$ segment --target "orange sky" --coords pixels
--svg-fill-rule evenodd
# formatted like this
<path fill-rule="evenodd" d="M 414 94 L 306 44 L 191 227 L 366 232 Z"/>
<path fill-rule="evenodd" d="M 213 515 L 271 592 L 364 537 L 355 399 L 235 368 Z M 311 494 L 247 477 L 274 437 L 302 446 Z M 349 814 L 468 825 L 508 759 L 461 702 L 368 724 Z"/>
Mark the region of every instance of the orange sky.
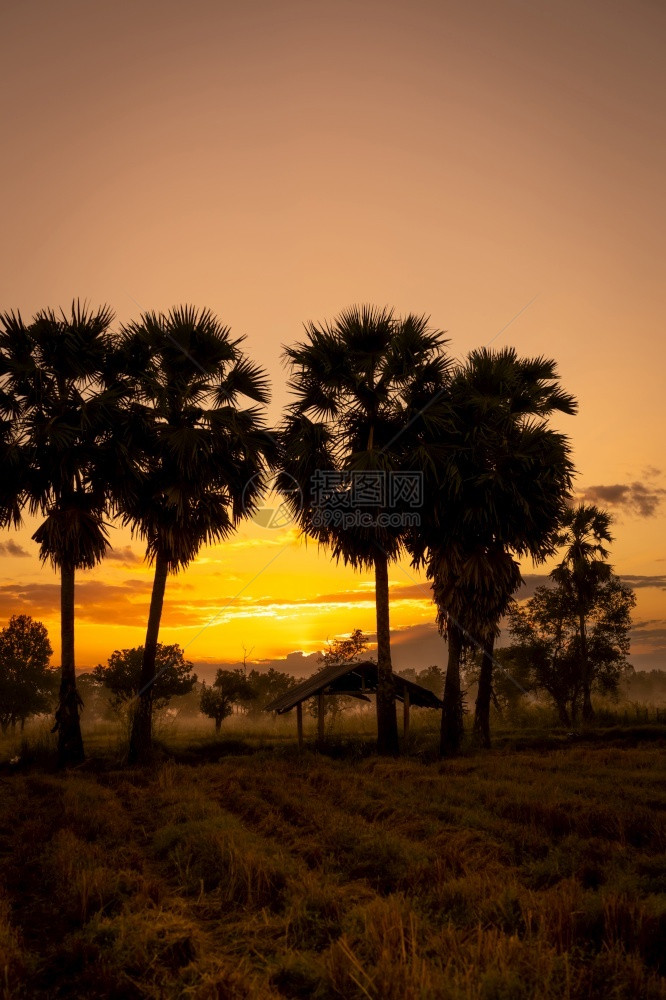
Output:
<path fill-rule="evenodd" d="M 429 314 L 447 332 L 455 355 L 490 341 L 558 359 L 565 385 L 580 398 L 580 415 L 560 422 L 573 438 L 581 493 L 596 487 L 618 517 L 613 557 L 618 572 L 639 578 L 635 663 L 666 666 L 666 477 L 663 468 L 665 343 L 663 335 L 666 144 L 663 119 L 665 7 L 647 0 L 420 2 L 141 2 L 27 2 L 3 6 L 0 111 L 4 144 L 0 173 L 3 204 L 0 250 L 0 307 L 32 311 L 79 297 L 112 304 L 120 319 L 185 301 L 212 307 L 273 375 L 275 419 L 286 399 L 280 346 L 299 337 L 303 320 L 330 317 L 352 302 L 366 301 Z M 182 642 L 192 659 L 237 660 L 244 642 L 258 659 L 317 649 L 324 638 L 373 624 L 371 578 L 333 566 L 325 553 L 297 541 L 292 530 L 273 531 L 249 524 L 230 544 L 205 551 L 192 568 L 168 584 L 163 639 Z M 80 666 L 106 659 L 113 648 L 141 643 L 151 581 L 138 545 L 118 531 L 115 544 L 132 552 L 81 576 L 77 646 Z M 40 566 L 28 530 L 0 535 L 0 624 L 14 611 L 27 610 L 46 622 L 57 647 L 57 580 Z M 428 664 L 439 647 L 425 640 L 433 609 L 406 563 L 393 569 L 392 623 L 417 667 Z M 29 554 L 11 555 L 11 539 Z"/>

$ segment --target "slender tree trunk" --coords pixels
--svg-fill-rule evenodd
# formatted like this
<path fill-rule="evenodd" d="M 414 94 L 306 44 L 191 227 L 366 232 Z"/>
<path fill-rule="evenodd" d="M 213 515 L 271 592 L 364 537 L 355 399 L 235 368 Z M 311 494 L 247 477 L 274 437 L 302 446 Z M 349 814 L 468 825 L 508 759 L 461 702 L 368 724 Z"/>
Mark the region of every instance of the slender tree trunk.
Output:
<path fill-rule="evenodd" d="M 75 603 L 75 567 L 62 565 L 61 570 L 61 678 L 58 707 L 55 716 L 58 735 L 58 765 L 62 767 L 80 764 L 84 759 L 84 751 L 81 732 L 79 712 L 82 704 L 76 688 L 74 634 Z"/>
<path fill-rule="evenodd" d="M 564 701 L 557 701 L 556 704 L 560 721 L 563 726 L 570 728 L 571 724 L 571 720 Z"/>
<path fill-rule="evenodd" d="M 216 718 L 215 721 L 215 725 L 216 733 L 219 733 L 221 729 L 221 724 L 222 720 L 220 718 Z"/>
<path fill-rule="evenodd" d="M 571 718 L 571 722 L 574 727 L 578 721 L 578 696 L 571 699 L 571 710 L 570 714 Z"/>
<path fill-rule="evenodd" d="M 398 733 L 396 710 L 395 689 L 392 668 L 390 646 L 388 567 L 388 558 L 382 553 L 375 556 L 376 602 L 377 642 L 377 661 L 378 683 L 376 700 L 378 741 L 377 748 L 380 754 L 397 756 L 399 752 Z"/>
<path fill-rule="evenodd" d="M 440 756 L 446 756 L 455 754 L 460 746 L 463 734 L 463 723 L 462 700 L 460 677 L 460 665 L 462 653 L 463 639 L 462 633 L 457 624 L 449 620 L 448 633 L 448 659 L 443 702 L 440 743 Z"/>
<path fill-rule="evenodd" d="M 582 716 L 584 722 L 591 721 L 594 717 L 594 712 L 591 701 L 591 682 L 587 644 L 585 617 L 584 610 L 579 611 L 579 622 L 581 646 L 582 676 L 583 697 Z"/>
<path fill-rule="evenodd" d="M 152 748 L 152 712 L 157 648 L 162 610 L 168 571 L 168 561 L 162 554 L 158 552 L 155 565 L 155 571 L 139 687 L 138 698 L 132 724 L 129 753 L 129 763 L 145 763 L 149 758 Z"/>
<path fill-rule="evenodd" d="M 494 636 L 492 636 L 483 643 L 481 666 L 478 690 L 475 708 L 474 731 L 475 738 L 486 748 L 490 748 L 491 743 L 490 734 L 490 707 L 492 691 L 492 679 L 494 644 Z"/>

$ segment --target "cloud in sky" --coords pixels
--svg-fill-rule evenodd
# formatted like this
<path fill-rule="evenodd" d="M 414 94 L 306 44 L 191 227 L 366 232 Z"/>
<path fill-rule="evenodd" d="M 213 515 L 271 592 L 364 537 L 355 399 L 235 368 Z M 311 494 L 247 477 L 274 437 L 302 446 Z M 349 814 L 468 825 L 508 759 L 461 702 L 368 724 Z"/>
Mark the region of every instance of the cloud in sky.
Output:
<path fill-rule="evenodd" d="M 629 660 L 636 669 L 659 669 L 666 670 L 666 619 L 635 623 L 631 631 L 631 650 L 629 656 Z"/>
<path fill-rule="evenodd" d="M 374 608 L 374 591 L 362 587 L 301 597 L 278 595 L 253 596 L 248 594 L 194 594 L 191 585 L 179 581 L 178 588 L 172 584 L 164 603 L 162 623 L 164 627 L 200 627 L 220 625 L 234 619 L 283 619 L 298 613 L 321 614 L 332 608 Z M 76 612 L 78 620 L 105 625 L 145 626 L 152 581 L 148 578 L 139 578 L 111 584 L 98 580 L 84 580 L 76 585 Z M 56 583 L 15 583 L 0 585 L 0 620 L 5 620 L 15 614 L 25 613 L 37 618 L 53 618 L 58 615 L 60 606 L 60 586 Z M 428 585 L 391 586 L 391 598 L 394 606 L 428 602 Z"/>
<path fill-rule="evenodd" d="M 666 590 L 666 575 L 641 575 L 621 574 L 622 581 L 634 589 L 651 588 L 657 588 Z"/>
<path fill-rule="evenodd" d="M 582 499 L 603 506 L 617 508 L 640 517 L 652 517 L 656 515 L 666 494 L 666 488 L 658 486 L 650 482 L 644 482 L 637 480 L 630 483 L 606 485 L 596 485 L 587 487 L 582 494 Z"/>
<path fill-rule="evenodd" d="M 397 672 L 412 667 L 420 669 L 436 663 L 445 669 L 447 653 L 447 642 L 440 636 L 434 623 L 424 623 L 391 630 L 393 667 Z M 305 653 L 299 650 L 291 652 L 282 657 L 277 657 L 248 662 L 248 669 L 258 669 L 264 672 L 271 668 L 289 673 L 300 679 L 311 675 L 319 665 L 319 652 Z M 199 676 L 203 678 L 214 677 L 216 668 L 235 669 L 243 664 L 239 661 L 217 661 L 208 660 L 194 662 Z M 370 647 L 368 651 L 368 657 L 376 657 L 376 635 L 372 632 L 368 632 Z"/>
<path fill-rule="evenodd" d="M 282 657 L 267 658 L 255 661 L 248 660 L 246 666 L 248 671 L 254 669 L 265 672 L 272 668 L 279 671 L 288 673 L 299 679 L 309 677 L 320 665 L 319 652 L 307 653 L 300 651 L 293 651 Z M 197 674 L 200 680 L 213 680 L 218 668 L 227 669 L 237 669 L 243 666 L 242 660 L 231 661 L 205 660 L 203 661 L 194 661 Z"/>
<path fill-rule="evenodd" d="M 634 589 L 645 589 L 649 588 L 666 589 L 666 574 L 641 575 L 633 574 L 618 574 L 622 582 Z M 552 586 L 553 582 L 549 574 L 523 574 L 523 584 L 516 594 L 517 600 L 523 601 L 533 596 L 537 586 Z"/>
<path fill-rule="evenodd" d="M 374 593 L 371 586 L 359 581 L 359 586 L 306 596 L 282 594 L 257 596 L 192 592 L 191 588 L 172 586 L 164 605 L 163 628 L 206 630 L 232 621 L 255 622 L 260 632 L 265 624 L 284 622 L 294 626 L 281 633 L 283 642 L 301 631 L 307 638 L 299 653 L 294 652 L 261 662 L 267 668 L 272 665 L 299 676 L 306 676 L 314 670 L 311 650 L 322 647 L 327 636 L 327 622 L 335 621 L 334 633 L 342 632 L 356 610 L 364 609 L 370 641 L 375 641 L 371 623 L 374 618 Z M 394 668 L 399 670 L 411 667 L 419 669 L 435 663 L 445 668 L 447 652 L 446 644 L 436 629 L 428 584 L 394 582 L 391 587 L 392 607 L 407 609 L 408 616 L 417 615 L 423 620 L 411 625 L 395 623 L 392 631 Z M 81 580 L 76 589 L 77 620 L 103 630 L 120 626 L 145 628 L 152 582 L 148 577 L 111 583 L 100 580 Z M 0 622 L 7 621 L 12 614 L 27 613 L 39 619 L 55 621 L 59 616 L 60 588 L 58 583 L 16 583 L 0 585 Z M 666 666 L 666 620 L 646 619 L 634 625 L 632 658 L 638 664 L 648 660 L 655 666 Z M 626 575 L 621 578 L 635 589 L 666 588 L 666 574 L 656 575 Z M 548 574 L 526 574 L 525 584 L 517 595 L 520 601 L 530 597 L 538 585 L 549 585 Z M 500 645 L 510 640 L 504 633 L 499 640 Z M 321 632 L 310 626 L 321 621 Z M 104 643 L 111 638 L 104 631 Z"/>
<path fill-rule="evenodd" d="M 30 553 L 12 539 L 11 539 L 6 542 L 0 542 L 0 556 L 24 558 L 30 558 Z"/>
<path fill-rule="evenodd" d="M 111 561 L 116 561 L 126 565 L 136 565 L 144 562 L 143 557 L 139 555 L 132 550 L 131 546 L 127 545 L 122 548 L 112 548 L 107 551 L 105 558 Z"/>
<path fill-rule="evenodd" d="M 332 608 L 374 609 L 375 599 L 374 590 L 362 584 L 349 589 L 302 596 L 233 594 L 194 593 L 192 586 L 179 582 L 177 587 L 173 581 L 164 604 L 163 623 L 165 627 L 194 627 L 208 624 L 215 625 L 239 618 L 283 618 L 298 614 L 321 614 Z M 112 584 L 99 580 L 84 580 L 77 584 L 76 593 L 77 616 L 82 620 L 100 624 L 145 625 L 152 582 L 150 578 L 136 578 Z M 0 619 L 19 613 L 28 613 L 36 617 L 55 617 L 60 611 L 60 586 L 56 583 L 14 583 L 0 585 Z M 430 607 L 431 589 L 428 583 L 401 584 L 393 582 L 391 586 L 391 603 L 393 607 L 413 607 L 415 611 Z M 653 588 L 666 589 L 666 574 L 651 575 L 624 575 L 620 578 L 634 589 Z M 551 585 L 548 574 L 525 574 L 523 585 L 516 596 L 521 601 L 531 597 L 538 586 Z"/>
<path fill-rule="evenodd" d="M 129 581 L 120 585 L 112 585 L 93 580 L 78 583 L 76 589 L 76 615 L 81 620 L 103 624 L 145 624 L 147 613 L 147 602 L 151 587 L 151 581 Z M 18 582 L 0 586 L 0 621 L 16 614 L 28 614 L 39 619 L 57 616 L 60 608 L 60 586 L 56 583 L 35 583 L 23 584 Z"/>

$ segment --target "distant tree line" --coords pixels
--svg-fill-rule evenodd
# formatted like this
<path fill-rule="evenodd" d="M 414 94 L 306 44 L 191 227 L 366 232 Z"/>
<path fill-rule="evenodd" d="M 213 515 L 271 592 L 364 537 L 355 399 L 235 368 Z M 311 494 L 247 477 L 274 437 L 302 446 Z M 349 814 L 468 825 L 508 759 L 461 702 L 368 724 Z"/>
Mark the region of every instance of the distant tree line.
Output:
<path fill-rule="evenodd" d="M 461 665 L 471 649 L 482 656 L 473 722 L 475 737 L 489 745 L 496 639 L 521 580 L 519 559 L 541 563 L 567 544 L 560 577 L 576 609 L 578 641 L 571 649 L 581 676 L 581 714 L 591 720 L 595 641 L 587 626 L 608 526 L 607 514 L 588 507 L 572 508 L 572 465 L 569 439 L 550 425 L 551 416 L 576 413 L 576 400 L 562 388 L 553 359 L 519 357 L 513 348 L 473 350 L 461 363 L 455 360 L 442 333 L 417 313 L 399 317 L 390 309 L 355 305 L 327 323 L 306 323 L 303 339 L 285 350 L 291 401 L 277 428 L 265 426 L 269 387 L 265 371 L 246 356 L 237 337 L 210 311 L 181 305 L 165 313 L 148 312 L 115 330 L 109 307 L 93 310 L 75 301 L 69 311 L 41 310 L 28 322 L 17 312 L 0 314 L 0 526 L 20 526 L 25 511 L 43 518 L 34 534 L 41 556 L 59 569 L 61 584 L 61 664 L 56 723 L 60 764 L 79 763 L 84 757 L 75 667 L 74 622 L 76 571 L 97 565 L 108 551 L 107 523 L 114 518 L 143 540 L 154 575 L 130 741 L 130 761 L 145 761 L 151 753 L 153 707 L 167 663 L 158 663 L 159 634 L 167 576 L 188 566 L 203 545 L 226 540 L 242 519 L 254 514 L 273 474 L 286 508 L 302 530 L 346 564 L 373 572 L 375 583 L 377 662 L 377 748 L 381 754 L 399 753 L 390 639 L 389 566 L 405 556 L 432 582 L 436 623 L 448 643 L 440 742 L 441 754 L 456 753 L 464 736 Z M 412 489 L 377 489 L 388 478 Z M 206 700 L 223 699 L 224 680 Z"/>

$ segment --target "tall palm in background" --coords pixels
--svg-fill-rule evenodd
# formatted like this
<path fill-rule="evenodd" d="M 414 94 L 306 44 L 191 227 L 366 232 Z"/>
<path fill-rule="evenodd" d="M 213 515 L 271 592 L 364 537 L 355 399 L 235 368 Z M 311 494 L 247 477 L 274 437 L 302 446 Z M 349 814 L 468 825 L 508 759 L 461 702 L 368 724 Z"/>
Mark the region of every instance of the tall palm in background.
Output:
<path fill-rule="evenodd" d="M 156 654 L 167 576 L 189 565 L 203 545 L 226 539 L 240 519 L 252 514 L 262 494 L 266 470 L 277 455 L 273 437 L 264 427 L 261 407 L 238 405 L 243 398 L 265 405 L 270 397 L 265 372 L 248 360 L 240 348 L 243 338 L 232 338 L 229 330 L 209 311 L 186 306 L 174 308 L 166 314 L 146 313 L 122 329 L 115 363 L 119 379 L 134 397 L 130 420 L 124 432 L 130 444 L 127 452 L 130 466 L 118 480 L 117 504 L 122 518 L 147 544 L 147 555 L 155 569 L 137 705 L 133 720 L 129 758 L 135 762 L 147 758 L 152 744 L 152 703 Z"/>
<path fill-rule="evenodd" d="M 450 418 L 436 425 L 441 431 L 442 458 L 428 483 L 422 529 L 409 539 L 415 565 L 424 565 L 433 586 L 440 630 L 448 637 L 449 649 L 442 718 L 441 749 L 443 754 L 457 751 L 464 731 L 459 663 L 466 647 L 476 646 L 483 651 L 474 727 L 484 745 L 490 744 L 489 714 L 492 685 L 493 646 L 501 618 L 521 580 L 518 559 L 528 556 L 538 563 L 554 552 L 557 528 L 565 511 L 573 472 L 567 438 L 546 425 L 553 412 L 575 413 L 575 400 L 561 389 L 555 363 L 545 358 L 519 359 L 514 349 L 475 350 L 452 377 L 446 398 L 436 404 L 447 409 Z"/>
<path fill-rule="evenodd" d="M 403 549 L 405 529 L 398 524 L 380 526 L 378 515 L 400 512 L 400 498 L 373 500 L 363 487 L 387 483 L 387 474 L 416 469 L 427 451 L 415 434 L 431 416 L 421 413 L 427 402 L 443 388 L 448 368 L 442 335 L 430 328 L 426 318 L 411 315 L 399 320 L 390 309 L 354 305 L 329 324 L 306 323 L 307 339 L 284 351 L 291 370 L 290 387 L 295 397 L 281 431 L 282 469 L 277 484 L 304 533 L 330 548 L 334 557 L 358 569 L 372 569 L 375 574 L 378 677 L 377 706 L 378 751 L 387 755 L 399 752 L 391 656 L 388 565 Z"/>
<path fill-rule="evenodd" d="M 612 567 L 606 562 L 609 552 L 605 546 L 613 540 L 610 531 L 612 520 L 611 515 L 592 504 L 581 504 L 568 508 L 561 522 L 561 530 L 556 540 L 558 546 L 565 546 L 564 558 L 551 575 L 573 598 L 578 612 L 583 699 L 582 714 L 584 721 L 590 721 L 594 716 L 591 698 L 591 675 L 588 652 L 586 618 L 593 603 L 600 583 L 607 581 L 612 576 Z"/>
<path fill-rule="evenodd" d="M 108 546 L 105 522 L 112 476 L 109 447 L 119 396 L 115 388 L 105 386 L 104 379 L 111 338 L 109 329 L 114 315 L 107 306 L 94 311 L 76 301 L 69 312 L 41 311 L 26 325 L 19 314 L 4 314 L 0 319 L 0 345 L 5 412 L 9 398 L 13 428 L 9 441 L 5 432 L 4 448 L 19 477 L 12 498 L 3 497 L 4 516 L 20 524 L 22 507 L 45 518 L 32 537 L 40 545 L 40 555 L 61 572 L 61 681 L 56 720 L 59 764 L 79 763 L 84 757 L 79 715 L 81 704 L 76 687 L 74 634 L 75 570 L 94 567 L 103 557 Z"/>

